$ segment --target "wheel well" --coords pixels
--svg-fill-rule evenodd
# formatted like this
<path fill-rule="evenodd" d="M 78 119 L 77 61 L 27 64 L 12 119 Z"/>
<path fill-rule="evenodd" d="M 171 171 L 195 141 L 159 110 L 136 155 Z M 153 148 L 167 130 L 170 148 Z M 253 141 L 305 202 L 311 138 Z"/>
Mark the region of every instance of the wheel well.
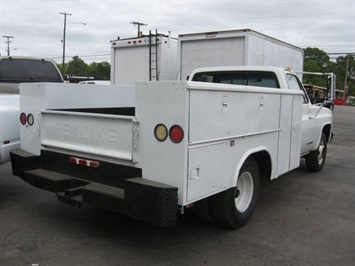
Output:
<path fill-rule="evenodd" d="M 331 129 L 331 125 L 329 123 L 327 126 L 326 124 L 323 128 L 322 133 L 323 133 L 327 136 L 326 137 L 328 143 L 329 139 L 331 132 L 330 134 Z"/>
<path fill-rule="evenodd" d="M 251 157 L 255 160 L 259 168 L 260 176 L 264 178 L 270 179 L 271 177 L 271 159 L 269 154 L 265 151 L 260 151 L 249 156 Z"/>

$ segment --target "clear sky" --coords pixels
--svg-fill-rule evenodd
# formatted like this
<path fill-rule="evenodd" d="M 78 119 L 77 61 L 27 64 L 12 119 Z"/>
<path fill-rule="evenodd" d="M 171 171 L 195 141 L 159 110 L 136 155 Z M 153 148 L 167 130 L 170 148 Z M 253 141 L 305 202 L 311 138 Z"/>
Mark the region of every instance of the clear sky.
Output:
<path fill-rule="evenodd" d="M 62 59 L 62 44 L 64 24 L 64 16 L 59 13 L 64 12 L 72 14 L 67 16 L 66 41 L 66 61 L 70 60 L 73 56 L 77 55 L 87 62 L 98 61 L 110 61 L 110 40 L 114 40 L 119 36 L 123 38 L 136 37 L 138 28 L 129 23 L 135 21 L 149 24 L 140 28 L 146 35 L 150 30 L 165 34 L 170 31 L 172 38 L 184 33 L 217 31 L 248 28 L 303 48 L 308 47 L 316 47 L 330 53 L 355 53 L 355 0 L 338 0 L 334 1 L 320 0 L 248 0 L 221 0 L 217 1 L 203 0 L 163 0 L 159 1 L 139 0 L 114 0 L 90 1 L 72 0 L 68 1 L 50 0 L 0 0 L 0 36 L 14 36 L 10 40 L 10 52 L 12 56 L 20 55 L 50 58 L 60 63 Z M 0 47 L 0 55 L 7 55 L 7 38 L 1 38 Z M 331 59 L 336 56 L 331 54 Z"/>

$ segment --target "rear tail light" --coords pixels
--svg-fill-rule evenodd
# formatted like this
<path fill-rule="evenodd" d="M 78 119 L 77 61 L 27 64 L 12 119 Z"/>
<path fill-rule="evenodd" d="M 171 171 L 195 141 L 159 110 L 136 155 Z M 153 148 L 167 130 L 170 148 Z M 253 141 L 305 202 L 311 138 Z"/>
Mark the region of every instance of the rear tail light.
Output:
<path fill-rule="evenodd" d="M 171 127 L 169 131 L 169 136 L 172 142 L 177 143 L 181 142 L 182 141 L 184 136 L 184 132 L 182 128 L 180 126 L 176 125 L 175 125 Z"/>
<path fill-rule="evenodd" d="M 34 117 L 31 113 L 27 115 L 23 112 L 20 115 L 20 122 L 22 125 L 26 125 L 26 121 L 28 124 L 28 125 L 32 126 L 34 123 Z"/>
<path fill-rule="evenodd" d="M 154 135 L 156 139 L 160 142 L 162 142 L 166 140 L 169 135 L 170 140 L 175 143 L 179 143 L 183 140 L 184 136 L 184 132 L 182 128 L 178 125 L 174 125 L 170 128 L 169 132 L 165 125 L 160 123 L 161 124 L 157 124 L 154 129 Z"/>
<path fill-rule="evenodd" d="M 32 114 L 28 114 L 30 115 L 27 115 L 27 123 L 31 126 L 32 126 L 34 122 L 34 118 Z"/>
<path fill-rule="evenodd" d="M 22 125 L 25 125 L 27 120 L 27 117 L 25 113 L 21 113 L 20 116 L 20 121 Z"/>
<path fill-rule="evenodd" d="M 154 134 L 156 139 L 161 142 L 166 140 L 168 136 L 168 131 L 165 125 L 161 124 L 159 124 L 155 127 L 154 132 Z"/>

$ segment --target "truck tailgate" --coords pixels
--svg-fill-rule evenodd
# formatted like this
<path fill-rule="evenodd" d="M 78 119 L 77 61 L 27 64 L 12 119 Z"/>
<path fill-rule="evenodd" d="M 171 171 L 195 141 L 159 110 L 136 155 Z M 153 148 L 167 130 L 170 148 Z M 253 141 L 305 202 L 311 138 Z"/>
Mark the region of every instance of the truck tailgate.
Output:
<path fill-rule="evenodd" d="M 138 133 L 137 128 L 137 123 L 134 116 L 127 116 L 103 114 L 62 111 L 47 111 L 42 111 L 41 134 L 41 145 L 50 149 L 58 149 L 66 151 L 70 151 L 79 152 L 85 154 L 124 160 L 133 161 L 133 149 L 135 137 Z"/>

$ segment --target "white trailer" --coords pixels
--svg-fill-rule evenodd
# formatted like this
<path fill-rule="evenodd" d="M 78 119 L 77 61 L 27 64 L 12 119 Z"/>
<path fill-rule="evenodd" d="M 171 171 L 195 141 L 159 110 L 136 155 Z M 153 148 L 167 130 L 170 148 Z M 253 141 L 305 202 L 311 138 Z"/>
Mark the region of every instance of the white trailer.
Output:
<path fill-rule="evenodd" d="M 150 33 L 149 35 L 136 38 L 122 39 L 111 41 L 111 85 L 134 85 L 136 81 L 143 80 L 141 81 L 176 80 L 177 58 L 177 40 L 166 35 L 156 33 L 154 35 Z"/>
<path fill-rule="evenodd" d="M 136 86 L 134 108 L 121 108 L 125 100 L 102 93 L 112 86 L 91 86 L 81 89 L 70 88 L 65 85 L 54 84 L 24 85 L 21 89 L 21 112 L 27 117 L 37 117 L 21 125 L 21 149 L 11 153 L 13 173 L 35 187 L 55 192 L 60 201 L 77 206 L 88 203 L 161 226 L 175 226 L 177 212 L 193 206 L 193 210 L 223 225 L 234 228 L 241 226 L 249 220 L 255 207 L 260 178 L 273 179 L 299 166 L 300 157 L 305 157 L 308 170 L 316 172 L 321 170 L 325 162 L 328 142 L 332 135 L 332 113 L 329 109 L 312 105 L 299 79 L 287 69 L 271 67 L 232 67 L 226 68 L 205 68 L 192 72 L 190 81 L 139 82 Z M 117 100 L 116 108 L 108 103 L 104 108 L 85 108 L 85 100 L 89 106 L 96 97 L 112 103 Z M 207 74 L 217 78 L 219 82 L 197 82 L 192 80 Z M 81 108 L 73 109 L 74 99 L 81 99 Z M 58 104 L 54 99 L 58 100 L 55 95 L 63 102 Z M 59 106 L 68 101 L 66 108 Z"/>
<path fill-rule="evenodd" d="M 178 35 L 178 76 L 180 80 L 186 80 L 188 75 L 196 68 L 207 67 L 230 66 L 273 66 L 285 68 L 289 67 L 294 70 L 303 71 L 303 49 L 298 47 L 249 29 L 242 29 L 236 30 L 212 32 L 184 34 Z"/>

